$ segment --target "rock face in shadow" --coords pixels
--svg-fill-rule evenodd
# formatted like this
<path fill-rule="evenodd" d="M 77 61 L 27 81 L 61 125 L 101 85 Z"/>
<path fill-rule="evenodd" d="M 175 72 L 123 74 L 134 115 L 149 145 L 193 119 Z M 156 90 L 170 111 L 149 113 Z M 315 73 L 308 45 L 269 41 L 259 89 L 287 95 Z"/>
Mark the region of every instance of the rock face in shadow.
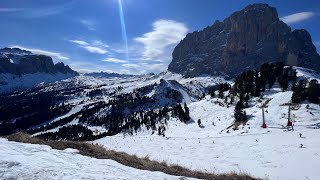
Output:
<path fill-rule="evenodd" d="M 288 65 L 295 65 L 320 71 L 320 58 L 312 42 L 310 34 L 305 29 L 291 31 L 289 26 L 279 19 L 278 14 L 276 9 L 266 4 L 253 4 L 246 7 L 242 10 L 234 13 L 222 22 L 216 20 L 213 25 L 209 26 L 202 30 L 187 34 L 185 38 L 176 46 L 172 54 L 172 61 L 168 68 L 169 71 L 181 74 L 187 77 L 195 77 L 203 74 L 216 75 L 222 74 L 232 77 L 246 70 L 259 68 L 261 64 L 272 62 L 281 61 Z"/>
<path fill-rule="evenodd" d="M 70 74 L 78 75 L 78 73 L 74 71 L 68 66 L 64 65 L 61 61 L 61 63 L 54 64 L 51 57 L 44 55 L 37 55 L 27 51 L 16 48 L 2 48 L 4 49 L 0 49 L 0 73 L 8 73 L 17 75 L 32 74 L 40 72 L 38 73 L 46 73 L 53 74 L 57 73 Z"/>

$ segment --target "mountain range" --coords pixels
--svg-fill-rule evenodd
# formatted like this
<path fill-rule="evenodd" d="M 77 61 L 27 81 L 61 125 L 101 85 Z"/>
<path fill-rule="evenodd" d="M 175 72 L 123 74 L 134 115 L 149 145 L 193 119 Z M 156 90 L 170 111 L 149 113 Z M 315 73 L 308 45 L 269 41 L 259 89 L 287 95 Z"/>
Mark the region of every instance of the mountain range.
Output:
<path fill-rule="evenodd" d="M 23 179 L 27 177 L 35 179 L 66 179 L 99 179 L 124 177 L 122 179 L 187 179 L 184 177 L 168 176 L 162 172 L 178 176 L 182 166 L 195 171 L 225 173 L 218 178 L 211 176 L 206 179 L 237 179 L 237 174 L 249 173 L 249 179 L 317 179 L 319 175 L 315 168 L 320 166 L 319 156 L 320 142 L 319 134 L 320 124 L 320 88 L 319 57 L 308 32 L 304 30 L 293 30 L 279 19 L 276 9 L 265 4 L 252 4 L 233 14 L 222 22 L 218 21 L 205 29 L 188 34 L 174 49 L 168 71 L 157 74 L 132 75 L 100 72 L 79 74 L 62 63 L 54 64 L 51 57 L 15 48 L 0 49 L 0 173 L 2 177 L 9 179 Z M 161 161 L 161 168 L 156 168 L 152 165 L 133 160 L 126 153 L 145 162 L 154 161 Z M 8 141 L 1 137 L 14 137 L 14 141 L 36 143 L 31 145 Z M 164 171 L 162 167 L 175 167 L 175 171 Z M 203 178 L 188 170 L 190 177 Z M 114 159 L 125 164 L 115 164 L 110 159 Z M 83 156 L 90 154 L 90 158 Z M 29 133 L 23 135 L 19 132 Z"/>
<path fill-rule="evenodd" d="M 54 64 L 51 57 L 45 55 L 41 55 L 33 54 L 32 52 L 24 50 L 17 48 L 2 48 L 4 49 L 0 49 L 0 73 L 8 73 L 18 75 L 31 74 L 39 72 L 42 73 L 51 73 L 49 74 L 61 73 L 65 74 L 70 73 L 76 75 L 77 75 L 77 72 L 73 71 L 69 66 L 65 66 L 64 63 L 60 62 L 61 63 Z"/>

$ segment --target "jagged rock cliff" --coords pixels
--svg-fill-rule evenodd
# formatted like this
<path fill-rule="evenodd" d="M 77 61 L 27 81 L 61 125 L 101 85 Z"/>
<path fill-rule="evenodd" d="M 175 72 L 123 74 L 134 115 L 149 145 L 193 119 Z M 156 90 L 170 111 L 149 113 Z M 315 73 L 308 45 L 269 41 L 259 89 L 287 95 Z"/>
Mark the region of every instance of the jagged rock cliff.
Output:
<path fill-rule="evenodd" d="M 312 42 L 310 34 L 305 30 L 301 29 L 292 31 L 289 26 L 279 19 L 278 14 L 276 9 L 266 4 L 252 4 L 240 11 L 233 13 L 230 17 L 226 18 L 223 22 L 217 21 L 211 26 L 209 26 L 201 31 L 196 31 L 187 35 L 175 48 L 172 54 L 172 61 L 167 69 L 172 72 L 179 73 L 187 77 L 192 77 L 204 74 L 216 75 L 223 74 L 232 77 L 243 71 L 258 68 L 262 63 L 270 62 L 281 61 L 288 65 L 295 65 L 320 71 L 320 57 L 317 52 L 315 47 Z"/>
<path fill-rule="evenodd" d="M 60 63 L 54 64 L 51 57 L 43 55 L 37 55 L 27 51 L 16 48 L 2 48 L 4 49 L 0 49 L 0 73 L 8 73 L 18 75 L 39 73 L 43 73 L 56 74 L 54 73 L 72 74 L 77 75 L 77 72 L 73 71 L 69 66 L 65 66 L 62 62 Z"/>

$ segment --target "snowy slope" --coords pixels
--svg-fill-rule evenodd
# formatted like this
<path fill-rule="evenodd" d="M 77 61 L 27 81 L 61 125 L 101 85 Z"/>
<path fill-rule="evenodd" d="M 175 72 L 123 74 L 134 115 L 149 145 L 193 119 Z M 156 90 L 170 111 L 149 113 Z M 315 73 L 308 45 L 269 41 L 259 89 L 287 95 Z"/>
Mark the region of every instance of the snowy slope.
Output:
<path fill-rule="evenodd" d="M 72 179 L 117 179 L 117 180 L 124 179 L 147 179 L 145 180 L 154 179 L 180 179 L 181 177 L 172 176 L 159 172 L 154 172 L 136 169 L 122 165 L 112 160 L 106 160 L 91 158 L 77 154 L 77 150 L 71 149 L 61 150 L 63 151 L 51 149 L 49 146 L 43 145 L 38 145 L 10 142 L 0 137 L 0 179 L 44 179 L 48 180 L 55 179 L 63 179 L 67 180 Z"/>
<path fill-rule="evenodd" d="M 58 81 L 69 78 L 74 76 L 74 74 L 69 74 L 57 73 L 55 74 L 41 73 L 27 74 L 19 76 L 17 75 L 11 74 L 5 73 L 7 74 L 0 74 L 0 93 L 5 92 L 11 91 L 16 89 L 20 89 L 29 88 L 42 83 L 50 83 Z"/>
<path fill-rule="evenodd" d="M 152 135 L 152 131 L 142 127 L 138 133 L 131 136 L 120 134 L 111 137 L 107 137 L 94 141 L 110 149 L 135 154 L 141 157 L 147 156 L 155 160 L 163 160 L 173 164 L 178 164 L 189 168 L 212 172 L 245 172 L 262 178 L 277 179 L 319 179 L 316 167 L 320 166 L 320 140 L 319 136 L 320 122 L 320 105 L 309 104 L 310 108 L 306 109 L 308 102 L 304 102 L 291 111 L 296 131 L 288 131 L 285 127 L 287 123 L 288 107 L 283 105 L 289 102 L 292 95 L 291 91 L 282 92 L 277 84 L 271 89 L 264 92 L 263 99 L 253 98 L 249 100 L 250 107 L 245 109 L 249 119 L 246 124 L 240 124 L 237 131 L 232 129 L 234 122 L 234 104 L 229 106 L 225 105 L 224 99 L 212 98 L 208 95 L 203 99 L 195 98 L 200 96 L 206 87 L 226 82 L 222 77 L 208 77 L 184 78 L 180 75 L 169 72 L 165 72 L 158 75 L 131 76 L 125 77 L 96 77 L 82 75 L 55 83 L 51 86 L 45 87 L 42 91 L 58 90 L 70 85 L 84 87 L 82 94 L 70 97 L 65 103 L 75 105 L 71 112 L 49 121 L 55 121 L 81 110 L 85 105 L 102 101 L 107 102 L 114 97 L 107 95 L 89 98 L 84 94 L 96 89 L 101 89 L 108 93 L 123 94 L 132 92 L 136 89 L 157 83 L 158 85 L 144 96 L 151 97 L 159 93 L 161 79 L 165 79 L 165 85 L 180 92 L 183 98 L 183 102 L 187 102 L 190 112 L 191 121 L 185 124 L 174 118 L 170 118 L 166 126 L 165 137 L 161 137 L 157 135 Z M 298 70 L 298 78 L 316 79 L 320 80 L 318 73 L 302 68 L 294 67 Z M 260 108 L 263 103 L 267 105 L 265 115 L 268 128 L 262 130 L 262 112 Z M 90 126 L 89 128 L 98 132 L 105 132 L 106 128 Z M 196 121 L 201 118 L 202 127 L 198 127 Z M 67 125 L 78 123 L 77 117 Z M 50 132 L 57 131 L 58 127 L 48 130 Z M 305 148 L 298 148 L 302 142 Z M 299 138 L 299 133 L 302 133 L 304 138 Z M 106 111 L 101 110 L 102 115 Z"/>
<path fill-rule="evenodd" d="M 320 80 L 320 73 L 313 70 L 308 69 L 300 67 L 295 67 L 293 68 L 297 70 L 297 75 L 298 77 L 310 80 L 313 79 L 318 79 L 319 82 Z"/>
<path fill-rule="evenodd" d="M 62 89 L 70 83 L 77 86 L 85 86 L 84 92 L 89 92 L 96 89 L 100 89 L 104 90 L 109 93 L 117 92 L 116 95 L 119 94 L 131 93 L 136 89 L 157 83 L 160 84 L 161 79 L 166 80 L 166 86 L 164 87 L 159 86 L 154 89 L 149 93 L 145 95 L 149 97 L 154 96 L 157 88 L 162 88 L 161 91 L 166 87 L 176 90 L 180 92 L 183 98 L 183 102 L 190 103 L 198 101 L 195 97 L 201 95 L 205 91 L 205 87 L 212 86 L 218 84 L 222 82 L 227 82 L 221 77 L 210 77 L 210 76 L 190 78 L 184 78 L 180 75 L 169 72 L 165 72 L 158 75 L 149 74 L 145 75 L 137 76 L 112 77 L 98 76 L 92 76 L 82 75 L 71 78 L 65 80 L 60 82 L 56 82 L 53 86 L 49 86 L 43 89 L 43 91 L 49 91 Z M 107 96 L 102 96 L 95 98 L 89 98 L 84 95 L 75 97 L 64 103 L 75 105 L 72 111 L 60 117 L 58 117 L 53 120 L 48 120 L 46 123 L 52 122 L 68 116 L 82 109 L 84 105 L 97 102 L 103 99 L 106 103 L 113 97 Z M 87 127 L 94 130 L 103 130 L 99 132 L 107 131 L 103 128 L 91 127 Z M 77 124 L 77 118 L 75 120 L 63 126 L 67 126 L 73 124 Z M 58 131 L 59 127 L 45 131 L 46 132 L 53 132 Z M 118 87 L 122 87 L 119 91 Z M 80 101 L 85 101 L 81 104 Z M 38 135 L 38 133 L 34 135 Z"/>
<path fill-rule="evenodd" d="M 319 175 L 316 167 L 320 167 L 320 106 L 306 102 L 299 105 L 291 112 L 291 116 L 294 122 L 294 131 L 289 131 L 285 128 L 287 123 L 288 106 L 282 106 L 291 100 L 292 91 L 282 92 L 276 84 L 273 89 L 264 91 L 264 97 L 260 103 L 257 98 L 249 100 L 250 107 L 245 109 L 250 120 L 244 125 L 239 125 L 237 131 L 230 128 L 234 121 L 233 115 L 234 109 L 234 105 L 228 107 L 223 104 L 224 99 L 212 98 L 206 95 L 205 99 L 188 104 L 193 122 L 185 124 L 173 118 L 170 119 L 165 132 L 166 137 L 161 137 L 157 135 L 151 135 L 151 131 L 147 132 L 144 128 L 137 135 L 125 137 L 119 134 L 119 135 L 104 138 L 94 141 L 114 150 L 126 152 L 130 154 L 135 154 L 142 157 L 147 156 L 155 160 L 164 160 L 173 164 L 178 164 L 193 169 L 198 169 L 213 172 L 228 172 L 232 171 L 248 173 L 262 178 L 275 179 L 319 179 Z M 299 78 L 319 79 L 317 75 L 305 69 L 299 68 L 298 73 Z M 260 108 L 263 103 L 267 105 L 265 115 L 268 128 L 262 130 L 262 112 Z M 200 118 L 203 128 L 199 127 L 196 122 Z M 299 133 L 302 133 L 303 138 L 299 138 Z M 306 148 L 299 148 L 301 143 Z M 309 110 L 305 107 L 309 104 Z"/>
<path fill-rule="evenodd" d="M 217 107 L 210 101 L 204 100 L 190 105 L 191 115 L 192 118 L 201 118 L 204 128 L 200 128 L 196 123 L 186 124 L 171 121 L 166 132 L 166 138 L 155 135 L 154 136 L 139 134 L 131 137 L 129 136 L 123 137 L 119 135 L 98 140 L 96 142 L 114 150 L 126 152 L 130 154 L 135 154 L 142 157 L 149 156 L 151 159 L 168 161 L 169 163 L 182 165 L 194 169 L 199 169 L 211 172 L 228 172 L 233 171 L 240 172 L 244 172 L 264 178 L 275 179 L 318 179 L 319 176 L 315 168 L 320 166 L 320 140 L 319 136 L 320 120 L 320 107 L 317 105 L 310 105 L 315 116 L 310 115 L 304 107 L 297 111 L 293 112 L 295 119 L 295 131 L 289 131 L 282 129 L 282 125 L 286 125 L 286 119 L 278 119 L 282 113 L 287 112 L 287 107 L 282 107 L 271 104 L 279 102 L 282 96 L 284 97 L 283 102 L 286 102 L 286 96 L 279 94 L 270 103 L 274 108 L 268 109 L 270 115 L 266 117 L 269 128 L 265 129 L 260 128 L 261 124 L 258 113 L 260 109 L 256 108 L 256 117 L 252 118 L 244 128 L 236 131 L 231 130 L 227 134 L 226 129 L 232 122 L 231 112 L 223 111 L 222 107 Z M 299 148 L 301 142 L 307 148 Z M 301 132 L 304 138 L 298 138 Z M 215 121 L 215 127 L 211 124 Z"/>

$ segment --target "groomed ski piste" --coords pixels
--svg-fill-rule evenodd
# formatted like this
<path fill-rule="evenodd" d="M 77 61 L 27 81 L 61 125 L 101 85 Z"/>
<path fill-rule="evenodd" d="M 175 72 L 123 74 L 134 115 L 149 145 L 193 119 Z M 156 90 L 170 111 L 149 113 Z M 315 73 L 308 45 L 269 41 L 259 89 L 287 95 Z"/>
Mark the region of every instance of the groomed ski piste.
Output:
<path fill-rule="evenodd" d="M 161 79 L 165 79 L 171 87 L 180 91 L 190 110 L 191 122 L 183 123 L 174 118 L 169 118 L 164 138 L 143 127 L 133 136 L 121 133 L 117 135 L 103 138 L 92 142 L 102 144 L 105 148 L 142 157 L 148 157 L 152 160 L 164 161 L 170 164 L 177 164 L 191 169 L 217 173 L 240 172 L 265 179 L 320 179 L 316 168 L 320 166 L 320 109 L 319 105 L 304 102 L 294 108 L 291 112 L 291 117 L 294 124 L 293 128 L 287 128 L 288 116 L 288 108 L 287 104 L 291 99 L 292 91 L 282 92 L 277 84 L 271 89 L 266 90 L 262 99 L 256 98 L 250 99 L 249 103 L 250 107 L 245 109 L 249 119 L 247 123 L 238 125 L 237 130 L 233 130 L 234 118 L 234 105 L 228 107 L 223 103 L 224 99 L 212 98 L 208 95 L 201 100 L 195 100 L 192 96 L 201 92 L 201 88 L 220 83 L 226 81 L 221 77 L 216 78 L 210 77 L 184 78 L 180 75 L 168 72 L 158 75 L 151 75 L 120 78 L 100 78 L 89 76 L 79 76 L 63 81 L 73 81 L 80 84 L 90 85 L 94 88 L 98 87 L 112 91 L 119 86 L 123 87 L 120 93 L 132 92 L 134 89 L 160 82 Z M 1 139 L 1 158 L 0 174 L 4 177 L 9 177 L 19 172 L 14 168 L 20 168 L 21 174 L 32 176 L 38 169 L 31 163 L 22 159 L 42 152 L 43 156 L 32 161 L 38 164 L 44 164 L 43 169 L 48 170 L 48 172 L 42 170 L 37 177 L 50 177 L 54 179 L 64 178 L 54 174 L 63 171 L 65 176 L 74 179 L 96 179 L 108 177 L 116 179 L 131 179 L 137 177 L 144 179 L 178 179 L 178 177 L 168 176 L 162 173 L 142 171 L 115 164 L 115 162 L 106 160 L 97 160 L 76 154 L 74 150 L 57 151 L 45 146 L 24 144 L 11 142 Z M 84 106 L 80 102 L 85 100 L 87 104 L 98 100 L 85 97 L 76 97 L 68 102 L 75 106 L 72 112 L 79 110 L 79 106 Z M 320 80 L 319 75 L 303 68 L 297 68 L 299 78 L 315 79 Z M 115 170 L 104 168 L 105 166 L 120 169 L 131 174 L 120 173 L 113 176 L 107 176 Z M 261 128 L 262 122 L 262 105 L 266 105 L 265 116 L 267 128 Z M 88 126 L 89 128 L 101 132 L 106 132 L 105 128 Z M 53 164 L 48 163 L 55 157 L 63 157 L 67 159 L 57 159 Z M 181 84 L 183 88 L 176 84 L 172 84 L 169 80 L 175 80 Z M 86 169 L 80 172 L 80 167 L 85 168 L 92 166 L 95 170 Z M 76 119 L 66 125 L 79 123 Z M 21 157 L 10 159 L 7 152 L 12 153 L 11 157 Z M 197 119 L 201 120 L 201 128 L 197 123 Z M 155 91 L 151 91 L 147 96 L 152 96 Z M 47 131 L 57 131 L 58 127 Z M 103 97 L 106 102 L 110 97 Z M 23 171 L 24 167 L 30 171 Z M 60 165 L 65 161 L 66 165 Z M 57 166 L 60 170 L 54 170 Z M 60 153 L 64 155 L 56 155 Z"/>

